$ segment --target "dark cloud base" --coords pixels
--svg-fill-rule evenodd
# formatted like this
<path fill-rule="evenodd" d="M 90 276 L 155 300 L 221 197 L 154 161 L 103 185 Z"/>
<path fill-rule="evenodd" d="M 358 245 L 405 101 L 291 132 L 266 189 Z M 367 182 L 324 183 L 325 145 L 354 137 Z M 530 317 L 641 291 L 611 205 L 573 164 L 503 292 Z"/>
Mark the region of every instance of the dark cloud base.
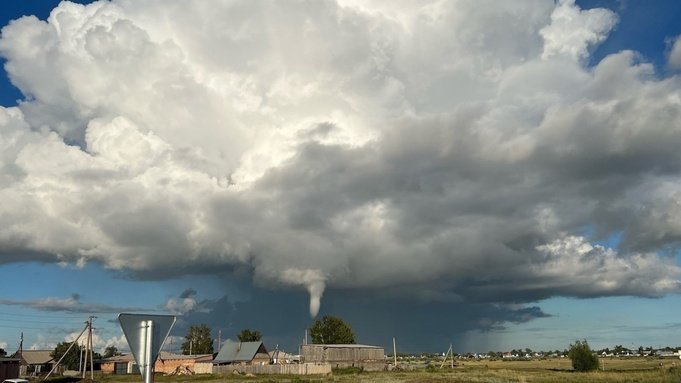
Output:
<path fill-rule="evenodd" d="M 507 323 L 520 323 L 551 316 L 535 306 L 515 308 L 487 303 L 418 303 L 345 291 L 329 291 L 324 297 L 318 318 L 327 315 L 339 316 L 350 324 L 356 332 L 356 342 L 391 347 L 392 337 L 399 338 L 400 350 L 407 352 L 432 352 L 433 347 L 445 347 L 451 342 L 460 343 L 466 331 L 486 331 L 503 329 Z M 231 302 L 228 295 L 214 301 L 204 301 L 200 304 L 201 310 L 188 313 L 180 317 L 174 334 L 182 335 L 191 324 L 205 323 L 213 329 L 214 337 L 221 329 L 223 339 L 232 338 L 243 328 L 257 329 L 263 333 L 266 344 L 271 347 L 278 345 L 282 349 L 296 351 L 304 336 L 305 330 L 315 321 L 308 316 L 308 295 L 299 291 L 278 291 L 254 289 L 250 300 L 242 302 Z"/>

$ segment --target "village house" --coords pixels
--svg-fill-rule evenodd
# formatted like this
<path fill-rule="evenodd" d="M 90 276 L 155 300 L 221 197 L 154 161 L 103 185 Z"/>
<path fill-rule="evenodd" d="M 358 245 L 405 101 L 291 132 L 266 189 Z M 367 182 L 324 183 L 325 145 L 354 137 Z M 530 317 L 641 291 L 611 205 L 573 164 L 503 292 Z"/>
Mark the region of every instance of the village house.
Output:
<path fill-rule="evenodd" d="M 21 352 L 17 351 L 12 357 L 20 360 L 21 367 L 20 368 L 20 376 L 37 376 L 43 374 L 47 374 L 53 367 L 56 362 L 51 354 L 54 350 L 22 350 Z"/>
<path fill-rule="evenodd" d="M 219 365 L 226 364 L 270 364 L 270 356 L 264 345 L 261 341 L 247 342 L 238 342 L 227 340 L 222 347 L 216 356 L 213 364 Z"/>

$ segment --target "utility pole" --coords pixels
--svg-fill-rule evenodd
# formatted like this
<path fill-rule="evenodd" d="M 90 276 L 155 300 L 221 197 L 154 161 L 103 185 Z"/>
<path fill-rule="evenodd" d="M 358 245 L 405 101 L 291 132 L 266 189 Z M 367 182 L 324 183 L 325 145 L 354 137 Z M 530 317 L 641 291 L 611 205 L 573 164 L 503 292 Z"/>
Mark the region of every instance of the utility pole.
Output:
<path fill-rule="evenodd" d="M 94 318 L 97 318 L 94 316 L 90 316 L 89 319 L 89 341 L 90 363 L 90 379 L 94 381 L 94 373 L 93 354 L 93 331 L 92 322 Z"/>
<path fill-rule="evenodd" d="M 20 358 L 23 358 L 23 346 L 24 336 L 22 331 L 20 337 L 19 352 Z"/>
<path fill-rule="evenodd" d="M 451 356 L 451 368 L 453 368 L 453 361 L 454 363 L 453 356 L 453 350 L 451 342 L 448 350 L 440 366 L 440 369 L 442 369 L 447 360 L 447 356 Z"/>
<path fill-rule="evenodd" d="M 394 368 L 398 367 L 397 366 L 396 346 L 396 344 L 395 337 L 393 337 L 393 345 L 394 363 Z"/>
<path fill-rule="evenodd" d="M 218 345 L 217 346 L 218 352 L 220 351 L 221 347 L 221 329 L 219 329 Z"/>
<path fill-rule="evenodd" d="M 85 376 L 87 368 L 87 360 L 88 356 L 86 351 L 85 353 L 85 347 L 87 343 L 87 342 L 83 344 L 79 344 L 79 345 L 81 349 L 81 354 L 84 355 L 81 373 L 81 379 L 85 379 Z M 85 322 L 86 326 L 89 330 L 89 322 Z M 89 337 L 89 333 L 88 331 L 88 335 Z"/>
<path fill-rule="evenodd" d="M 84 351 L 82 347 L 81 346 L 79 357 L 79 370 L 78 370 L 81 375 L 83 374 L 83 361 Z"/>

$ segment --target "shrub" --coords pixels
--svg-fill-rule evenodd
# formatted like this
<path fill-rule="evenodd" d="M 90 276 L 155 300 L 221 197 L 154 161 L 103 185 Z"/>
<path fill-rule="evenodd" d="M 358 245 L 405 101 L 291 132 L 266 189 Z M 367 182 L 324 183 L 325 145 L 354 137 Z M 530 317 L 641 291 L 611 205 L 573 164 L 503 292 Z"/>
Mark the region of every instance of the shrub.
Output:
<path fill-rule="evenodd" d="M 586 340 L 580 341 L 576 339 L 575 343 L 570 345 L 568 355 L 572 362 L 573 370 L 580 371 L 590 371 L 598 369 L 599 365 L 599 361 L 597 356 L 593 354 Z"/>

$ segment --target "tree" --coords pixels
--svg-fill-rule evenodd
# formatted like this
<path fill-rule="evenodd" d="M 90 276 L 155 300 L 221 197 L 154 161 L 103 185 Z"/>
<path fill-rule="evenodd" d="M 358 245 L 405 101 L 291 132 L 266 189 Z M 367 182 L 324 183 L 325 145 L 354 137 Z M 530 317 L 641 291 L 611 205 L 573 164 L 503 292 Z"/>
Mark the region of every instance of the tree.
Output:
<path fill-rule="evenodd" d="M 246 329 L 242 329 L 238 335 L 238 338 L 240 342 L 260 341 L 262 337 L 262 335 L 259 331 L 255 330 Z"/>
<path fill-rule="evenodd" d="M 7 353 L 3 348 L 0 348 L 0 357 L 4 357 L 8 354 Z"/>
<path fill-rule="evenodd" d="M 593 354 L 586 340 L 580 341 L 576 339 L 575 343 L 570 345 L 568 355 L 572 362 L 573 370 L 580 371 L 590 371 L 598 369 L 599 365 L 599 361 L 597 356 Z"/>
<path fill-rule="evenodd" d="M 350 326 L 341 319 L 333 316 L 325 316 L 320 320 L 316 320 L 312 327 L 310 329 L 309 328 L 313 343 L 320 344 L 355 344 L 354 334 Z"/>
<path fill-rule="evenodd" d="M 76 370 L 79 368 L 81 348 L 79 344 L 75 344 L 69 351 L 64 358 L 60 364 L 69 370 Z M 58 343 L 54 350 L 50 354 L 56 362 L 64 355 L 69 348 L 73 342 L 61 342 L 63 343 Z"/>
<path fill-rule="evenodd" d="M 204 324 L 196 326 L 192 325 L 185 336 L 185 340 L 181 345 L 183 355 L 196 354 L 213 354 L 213 341 L 210 334 L 211 332 L 210 328 Z"/>
<path fill-rule="evenodd" d="M 103 358 L 107 358 L 112 357 L 118 355 L 118 350 L 115 346 L 111 345 L 106 347 L 103 356 Z"/>

